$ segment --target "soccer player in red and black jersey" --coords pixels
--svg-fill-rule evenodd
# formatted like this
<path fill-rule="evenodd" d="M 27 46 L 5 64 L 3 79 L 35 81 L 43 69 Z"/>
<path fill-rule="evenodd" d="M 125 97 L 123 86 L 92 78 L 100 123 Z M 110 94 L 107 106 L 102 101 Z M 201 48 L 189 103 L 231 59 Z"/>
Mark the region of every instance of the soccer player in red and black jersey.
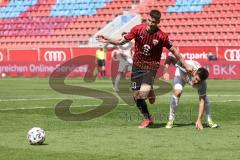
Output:
<path fill-rule="evenodd" d="M 122 45 L 134 39 L 135 41 L 133 61 L 132 73 L 131 77 L 132 83 L 132 89 L 134 92 L 133 96 L 137 106 L 142 113 L 145 119 L 140 125 L 139 128 L 145 128 L 152 124 L 153 122 L 152 118 L 148 110 L 147 105 L 145 101 L 148 97 L 148 95 L 153 93 L 152 91 L 152 87 L 155 77 L 157 70 L 160 65 L 160 61 L 163 47 L 165 47 L 181 62 L 188 72 L 192 71 L 191 67 L 188 65 L 178 52 L 169 39 L 167 34 L 161 31 L 161 29 L 157 26 L 160 22 L 161 14 L 158 10 L 151 10 L 149 14 L 146 22 L 139 25 L 134 26 L 128 34 L 127 34 L 121 39 L 116 40 L 102 35 L 97 36 L 97 40 L 104 43 L 110 43 L 116 45 Z"/>

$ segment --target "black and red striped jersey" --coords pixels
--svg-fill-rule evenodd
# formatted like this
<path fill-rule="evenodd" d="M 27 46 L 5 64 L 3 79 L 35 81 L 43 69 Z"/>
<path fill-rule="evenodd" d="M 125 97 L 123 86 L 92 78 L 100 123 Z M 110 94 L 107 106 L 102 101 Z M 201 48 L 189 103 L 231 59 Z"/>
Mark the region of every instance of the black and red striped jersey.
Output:
<path fill-rule="evenodd" d="M 134 39 L 135 40 L 134 53 L 135 53 L 133 57 L 133 64 L 140 68 L 140 69 L 149 70 L 156 70 L 159 68 L 160 64 L 161 56 L 163 47 L 170 48 L 172 47 L 172 44 L 168 37 L 168 35 L 160 30 L 159 27 L 154 33 L 150 33 L 146 30 L 147 28 L 147 24 L 141 24 L 134 27 L 133 27 L 129 33 L 124 36 L 125 39 L 130 41 L 130 40 Z"/>

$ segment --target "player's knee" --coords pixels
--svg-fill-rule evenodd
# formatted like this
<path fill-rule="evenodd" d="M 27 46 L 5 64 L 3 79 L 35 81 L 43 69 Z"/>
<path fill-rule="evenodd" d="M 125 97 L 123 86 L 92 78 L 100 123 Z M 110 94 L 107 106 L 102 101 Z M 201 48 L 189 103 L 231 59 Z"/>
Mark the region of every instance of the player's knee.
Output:
<path fill-rule="evenodd" d="M 140 99 L 139 96 L 139 91 L 134 91 L 133 96 L 133 97 L 135 100 Z"/>
<path fill-rule="evenodd" d="M 174 87 L 174 94 L 176 97 L 180 97 L 182 93 L 183 86 L 180 84 L 175 84 Z"/>
<path fill-rule="evenodd" d="M 182 92 L 182 90 L 178 90 L 174 89 L 174 94 L 173 92 L 174 96 L 175 96 L 179 98 L 181 96 Z"/>
<path fill-rule="evenodd" d="M 142 84 L 140 88 L 140 90 L 139 95 L 140 99 L 147 99 L 149 93 L 152 87 L 151 85 L 147 84 Z"/>
<path fill-rule="evenodd" d="M 142 91 L 140 92 L 139 93 L 139 97 L 138 95 L 139 99 L 147 99 L 147 93 L 143 91 Z"/>
<path fill-rule="evenodd" d="M 148 93 L 150 92 L 144 91 L 140 91 L 139 94 L 139 99 L 147 99 Z"/>
<path fill-rule="evenodd" d="M 135 92 L 134 92 L 133 96 L 135 100 L 140 99 L 146 99 L 147 97 L 147 93 L 143 91 L 137 91 Z"/>

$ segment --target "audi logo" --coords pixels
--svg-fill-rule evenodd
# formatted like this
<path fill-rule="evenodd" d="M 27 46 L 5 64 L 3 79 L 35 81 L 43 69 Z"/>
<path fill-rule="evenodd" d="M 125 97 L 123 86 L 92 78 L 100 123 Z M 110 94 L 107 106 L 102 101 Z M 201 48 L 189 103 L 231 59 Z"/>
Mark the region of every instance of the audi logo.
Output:
<path fill-rule="evenodd" d="M 3 61 L 3 54 L 4 53 L 0 52 L 0 61 Z"/>
<path fill-rule="evenodd" d="M 227 49 L 224 54 L 225 59 L 228 61 L 240 61 L 240 49 Z"/>
<path fill-rule="evenodd" d="M 66 53 L 63 51 L 46 51 L 44 55 L 45 62 L 46 60 L 47 62 L 50 61 L 66 61 Z"/>

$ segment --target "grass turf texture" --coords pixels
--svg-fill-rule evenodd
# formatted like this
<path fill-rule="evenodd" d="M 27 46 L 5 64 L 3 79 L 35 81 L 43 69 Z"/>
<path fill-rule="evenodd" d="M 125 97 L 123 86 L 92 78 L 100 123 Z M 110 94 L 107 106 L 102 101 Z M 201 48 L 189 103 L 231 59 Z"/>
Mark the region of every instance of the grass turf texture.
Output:
<path fill-rule="evenodd" d="M 57 118 L 54 111 L 54 106 L 62 99 L 69 98 L 74 100 L 72 111 L 75 113 L 92 109 L 102 101 L 96 99 L 74 95 L 64 95 L 52 90 L 48 84 L 48 79 L 26 79 L 22 78 L 18 79 L 5 78 L 0 80 L 1 88 L 0 97 L 0 160 L 24 160 L 28 159 L 41 160 L 81 160 L 79 159 L 88 160 L 92 159 L 97 160 L 109 159 L 118 160 L 123 159 L 139 160 L 143 159 L 156 160 L 162 159 L 167 160 L 176 160 L 180 159 L 191 160 L 214 159 L 219 160 L 240 159 L 240 108 L 239 104 L 240 92 L 240 84 L 239 80 L 208 80 L 208 92 L 212 107 L 213 119 L 222 126 L 217 129 L 204 128 L 204 131 L 197 131 L 194 127 L 195 120 L 198 112 L 198 100 L 196 91 L 188 86 L 185 88 L 177 113 L 177 118 L 175 128 L 171 129 L 165 129 L 169 107 L 170 93 L 158 97 L 155 105 L 148 105 L 155 118 L 157 128 L 139 129 L 137 128 L 142 118 L 136 107 L 125 105 L 123 101 L 119 101 L 119 106 L 113 111 L 104 116 L 89 121 L 79 122 L 75 122 L 63 121 Z M 41 127 L 45 129 L 47 134 L 45 145 L 29 145 L 26 138 L 27 131 L 33 127 Z M 68 79 L 66 83 L 76 85 L 81 85 L 106 91 L 112 92 L 111 80 L 99 80 L 91 84 L 85 83 L 80 79 Z"/>

